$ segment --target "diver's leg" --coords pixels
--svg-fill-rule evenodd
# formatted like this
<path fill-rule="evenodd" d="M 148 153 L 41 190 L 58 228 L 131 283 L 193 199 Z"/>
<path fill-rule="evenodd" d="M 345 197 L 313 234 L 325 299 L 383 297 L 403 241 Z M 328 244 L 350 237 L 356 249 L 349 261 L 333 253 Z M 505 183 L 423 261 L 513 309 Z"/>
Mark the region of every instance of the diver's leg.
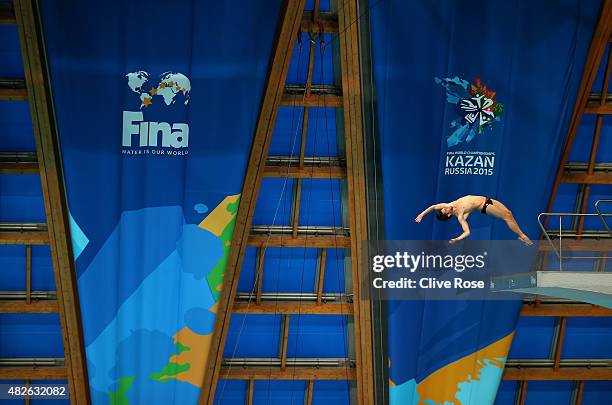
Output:
<path fill-rule="evenodd" d="M 492 200 L 494 204 L 487 206 L 486 213 L 501 219 L 505 221 L 509 229 L 518 235 L 518 239 L 529 245 L 533 244 L 530 239 L 524 233 L 520 228 L 511 211 L 503 204 L 497 200 Z"/>

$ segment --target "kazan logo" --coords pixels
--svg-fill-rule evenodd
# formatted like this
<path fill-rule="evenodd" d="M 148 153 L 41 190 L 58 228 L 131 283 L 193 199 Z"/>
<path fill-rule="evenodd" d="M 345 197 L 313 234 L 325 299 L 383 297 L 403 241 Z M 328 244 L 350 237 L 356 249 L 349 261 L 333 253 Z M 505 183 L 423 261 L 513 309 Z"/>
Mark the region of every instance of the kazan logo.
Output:
<path fill-rule="evenodd" d="M 140 104 L 140 111 L 123 111 L 122 140 L 123 154 L 152 154 L 185 155 L 187 151 L 181 152 L 172 149 L 188 148 L 189 139 L 189 127 L 187 123 L 173 123 L 160 121 L 144 121 L 144 111 L 157 104 L 165 108 L 178 104 L 188 106 L 190 100 L 191 86 L 189 78 L 181 73 L 173 72 L 165 72 L 156 80 L 151 80 L 149 73 L 145 71 L 137 71 L 125 75 L 128 87 L 139 96 Z M 152 148 L 158 147 L 171 149 L 166 151 Z"/>
<path fill-rule="evenodd" d="M 451 121 L 450 127 L 453 131 L 447 138 L 447 146 L 451 147 L 463 142 L 468 143 L 473 140 L 476 134 L 482 135 L 487 127 L 490 131 L 496 121 L 500 121 L 503 113 L 504 105 L 495 100 L 496 92 L 489 89 L 483 84 L 479 78 L 475 78 L 475 85 L 458 77 L 441 79 L 436 77 L 435 82 L 446 88 L 446 98 L 448 103 L 453 104 L 456 108 L 459 118 Z"/>

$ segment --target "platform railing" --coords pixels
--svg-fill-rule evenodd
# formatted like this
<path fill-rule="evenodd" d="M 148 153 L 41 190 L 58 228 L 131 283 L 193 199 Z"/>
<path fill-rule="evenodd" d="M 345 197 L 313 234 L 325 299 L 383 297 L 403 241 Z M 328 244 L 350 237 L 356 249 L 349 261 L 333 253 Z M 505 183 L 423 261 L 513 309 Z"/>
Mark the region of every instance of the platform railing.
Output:
<path fill-rule="evenodd" d="M 563 260 L 568 258 L 563 256 L 563 218 L 568 217 L 576 218 L 577 217 L 598 217 L 602 222 L 608 234 L 612 237 L 612 232 L 606 220 L 606 217 L 612 217 L 612 213 L 601 213 L 599 206 L 602 203 L 612 203 L 612 199 L 600 199 L 595 202 L 595 209 L 596 213 L 540 213 L 538 216 L 538 223 L 541 230 L 559 260 L 559 271 L 563 271 Z M 558 217 L 559 219 L 558 239 L 558 247 L 551 237 L 552 230 L 545 227 L 542 219 L 546 217 Z M 587 259 L 591 260 L 595 259 L 606 260 L 608 255 L 596 256 L 576 256 L 572 255 L 571 259 Z"/>
<path fill-rule="evenodd" d="M 610 235 L 612 235 L 612 232 L 606 220 L 605 219 L 606 216 L 610 216 L 610 214 L 602 214 L 599 209 L 599 204 L 602 203 L 612 203 L 612 199 L 600 199 L 595 202 L 595 210 L 597 214 L 600 218 L 605 228 Z"/>

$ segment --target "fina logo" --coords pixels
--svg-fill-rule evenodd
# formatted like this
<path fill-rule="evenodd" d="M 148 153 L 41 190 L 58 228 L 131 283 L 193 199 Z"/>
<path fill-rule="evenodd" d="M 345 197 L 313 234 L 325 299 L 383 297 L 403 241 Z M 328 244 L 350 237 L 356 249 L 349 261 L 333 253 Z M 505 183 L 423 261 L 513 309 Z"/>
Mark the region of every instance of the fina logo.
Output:
<path fill-rule="evenodd" d="M 127 148 L 157 147 L 178 149 L 188 147 L 189 139 L 189 127 L 187 123 L 176 123 L 145 121 L 143 111 L 156 103 L 170 107 L 178 101 L 187 107 L 190 100 L 191 85 L 189 78 L 178 72 L 164 72 L 157 81 L 152 83 L 149 74 L 145 71 L 137 71 L 125 75 L 129 89 L 140 96 L 140 111 L 123 111 L 122 140 L 122 147 Z M 183 155 L 187 152 L 155 150 L 148 149 L 140 150 L 129 150 L 124 149 L 123 154 L 156 154 Z M 135 135 L 138 139 L 137 144 L 133 144 Z"/>

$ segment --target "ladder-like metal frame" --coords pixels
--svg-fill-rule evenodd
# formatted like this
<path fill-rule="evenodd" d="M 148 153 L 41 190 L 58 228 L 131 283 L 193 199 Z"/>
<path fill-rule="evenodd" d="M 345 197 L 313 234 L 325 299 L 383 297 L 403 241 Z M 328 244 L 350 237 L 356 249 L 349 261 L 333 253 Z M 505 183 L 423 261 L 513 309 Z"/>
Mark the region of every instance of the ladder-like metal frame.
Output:
<path fill-rule="evenodd" d="M 373 404 L 372 340 L 369 302 L 362 298 L 359 274 L 362 270 L 361 241 L 367 239 L 363 133 L 362 122 L 357 0 L 343 1 L 336 14 L 319 12 L 319 0 L 315 1 L 314 12 L 303 12 L 305 0 L 286 0 L 277 37 L 240 202 L 210 354 L 210 363 L 203 383 L 200 404 L 213 404 L 218 379 L 247 379 L 247 401 L 252 404 L 254 380 L 295 379 L 308 381 L 304 398 L 307 405 L 312 401 L 314 380 L 355 380 L 353 400 L 359 404 Z M 309 359 L 287 359 L 287 348 L 289 314 L 333 314 L 350 316 L 352 320 L 349 337 L 353 359 L 320 359 L 313 364 Z M 266 247 L 295 247 L 320 248 L 317 285 L 312 297 L 302 294 L 292 301 L 290 296 L 267 297 L 262 291 L 263 264 Z M 222 359 L 231 313 L 252 314 L 283 314 L 279 359 Z M 314 33 L 339 33 L 338 47 L 341 87 L 312 84 L 315 44 L 311 44 L 307 82 L 305 86 L 286 85 L 287 74 L 296 37 L 299 31 Z M 300 227 L 298 223 L 302 182 L 306 178 L 346 179 L 345 205 L 348 218 L 343 228 Z M 304 156 L 309 107 L 343 107 L 345 160 Z M 295 178 L 296 182 L 290 227 L 252 227 L 252 221 L 262 177 Z M 299 158 L 268 156 L 269 145 L 279 106 L 304 106 L 302 138 Z M 350 258 L 346 259 L 351 295 L 327 296 L 323 295 L 323 282 L 327 248 L 350 248 Z M 236 293 L 241 266 L 247 245 L 258 247 L 255 297 L 242 297 Z"/>
<path fill-rule="evenodd" d="M 593 93 L 593 86 L 606 49 L 612 40 L 612 0 L 603 0 L 598 22 L 594 33 L 577 97 L 549 202 L 547 212 L 551 212 L 560 184 L 565 183 L 576 183 L 580 185 L 577 200 L 576 212 L 570 215 L 577 217 L 575 233 L 569 235 L 563 232 L 563 237 L 576 239 L 599 238 L 606 237 L 607 233 L 584 231 L 584 217 L 598 215 L 586 213 L 591 184 L 612 184 L 612 172 L 608 171 L 608 163 L 595 162 L 604 114 L 612 114 L 612 104 L 608 92 L 608 86 L 612 69 L 612 51 L 605 65 L 604 83 L 600 93 Z M 516 360 L 507 362 L 503 376 L 504 380 L 517 380 L 516 403 L 522 405 L 525 401 L 529 380 L 571 380 L 575 382 L 572 404 L 577 405 L 581 403 L 585 380 L 612 380 L 612 360 L 606 359 L 561 360 L 568 316 L 612 316 L 612 310 L 596 306 L 549 299 L 537 298 L 522 305 L 521 316 L 557 316 L 549 359 L 539 360 Z M 583 114 L 597 114 L 596 123 L 588 162 L 569 162 L 569 158 Z M 547 217 L 542 222 L 546 237 L 554 233 L 547 226 Z M 546 243 L 540 243 L 542 250 L 555 251 Z"/>
<path fill-rule="evenodd" d="M 0 301 L 0 311 L 4 313 L 58 313 L 61 325 L 65 358 L 43 361 L 39 359 L 21 362 L 19 366 L 0 366 L 0 379 L 67 379 L 69 383 L 71 402 L 77 404 L 87 404 L 91 402 L 88 381 L 75 269 L 70 235 L 69 220 L 57 128 L 56 124 L 39 7 L 37 0 L 15 0 L 12 6 L 3 6 L 0 12 L 0 23 L 16 24 L 18 28 L 23 58 L 25 80 L 0 81 L 0 100 L 28 100 L 31 112 L 36 148 L 36 156 L 20 154 L 8 154 L 0 163 L 0 173 L 40 173 L 47 224 L 21 224 L 17 227 L 6 224 L 0 225 L 0 243 L 26 245 L 26 290 L 23 294 L 23 300 L 17 299 Z M 55 294 L 44 294 L 31 292 L 31 246 L 35 244 L 49 244 L 51 252 L 56 290 Z"/>

